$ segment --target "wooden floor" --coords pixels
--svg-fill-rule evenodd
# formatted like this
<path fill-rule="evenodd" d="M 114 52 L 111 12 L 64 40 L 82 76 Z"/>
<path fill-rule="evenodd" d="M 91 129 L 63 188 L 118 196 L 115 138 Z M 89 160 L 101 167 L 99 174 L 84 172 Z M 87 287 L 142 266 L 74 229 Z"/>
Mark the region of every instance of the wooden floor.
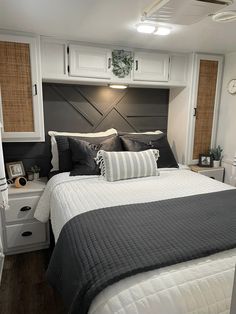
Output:
<path fill-rule="evenodd" d="M 41 251 L 33 252 L 5 257 L 3 274 L 0 289 L 0 314 L 61 314 L 66 312 L 63 309 L 63 305 L 59 297 L 47 283 L 45 277 L 45 270 L 49 261 L 50 251 L 48 250 L 43 250 Z"/>

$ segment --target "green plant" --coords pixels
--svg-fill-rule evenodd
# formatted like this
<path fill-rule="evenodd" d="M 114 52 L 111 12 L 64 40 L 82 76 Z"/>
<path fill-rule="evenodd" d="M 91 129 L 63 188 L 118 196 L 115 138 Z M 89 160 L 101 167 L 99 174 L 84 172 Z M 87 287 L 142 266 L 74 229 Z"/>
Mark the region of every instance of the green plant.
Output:
<path fill-rule="evenodd" d="M 34 173 L 39 173 L 41 169 L 40 168 L 39 166 L 35 165 L 31 167 L 30 170 Z"/>
<path fill-rule="evenodd" d="M 130 74 L 134 60 L 131 52 L 130 51 L 118 50 L 113 50 L 112 53 L 112 64 L 113 68 L 112 71 L 117 77 L 122 78 Z"/>
<path fill-rule="evenodd" d="M 220 145 L 219 145 L 215 148 L 210 149 L 210 152 L 209 150 L 211 157 L 212 155 L 213 160 L 217 160 L 217 161 L 221 160 L 222 156 L 223 149 L 222 149 Z"/>

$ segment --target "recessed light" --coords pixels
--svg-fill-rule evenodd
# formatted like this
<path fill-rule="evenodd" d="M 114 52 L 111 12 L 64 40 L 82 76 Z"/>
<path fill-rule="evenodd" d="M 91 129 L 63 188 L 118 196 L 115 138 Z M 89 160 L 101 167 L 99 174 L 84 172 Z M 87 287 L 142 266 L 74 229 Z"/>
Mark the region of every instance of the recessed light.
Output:
<path fill-rule="evenodd" d="M 155 29 L 156 31 L 156 26 L 152 24 L 146 23 L 141 23 L 137 25 L 137 31 L 141 33 L 151 34 L 154 33 Z"/>
<path fill-rule="evenodd" d="M 110 89 L 111 88 L 118 89 L 125 89 L 129 86 L 126 85 L 116 84 L 109 84 Z"/>
<path fill-rule="evenodd" d="M 165 36 L 170 34 L 171 30 L 170 28 L 164 27 L 158 27 L 156 32 L 154 33 L 157 35 Z"/>

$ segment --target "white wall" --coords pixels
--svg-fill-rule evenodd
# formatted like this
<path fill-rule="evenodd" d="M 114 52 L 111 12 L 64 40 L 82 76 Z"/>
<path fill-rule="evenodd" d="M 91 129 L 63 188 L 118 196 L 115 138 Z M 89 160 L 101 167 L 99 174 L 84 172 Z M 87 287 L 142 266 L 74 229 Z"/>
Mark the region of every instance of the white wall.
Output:
<path fill-rule="evenodd" d="M 189 87 L 183 88 L 172 88 L 170 91 L 169 112 L 168 117 L 168 139 L 169 143 L 178 162 L 184 164 L 188 163 L 186 153 L 187 141 L 188 125 L 187 120 L 188 122 L 189 102 L 188 100 L 189 96 Z"/>
<path fill-rule="evenodd" d="M 0 283 L 1 285 L 1 280 L 3 268 L 4 262 L 4 257 L 2 243 L 2 238 L 1 240 L 2 233 L 2 229 L 1 216 L 1 212 L 0 214 Z M 2 210 L 1 207 L 0 210 Z"/>
<path fill-rule="evenodd" d="M 220 105 L 219 118 L 217 137 L 217 144 L 221 145 L 224 150 L 223 154 L 224 156 L 222 165 L 226 168 L 225 178 L 225 182 L 228 183 L 232 172 L 232 163 L 236 150 L 236 95 L 230 95 L 227 91 L 227 87 L 228 83 L 232 78 L 236 78 L 236 52 L 225 55 L 225 64 L 223 78 L 222 92 Z"/>
<path fill-rule="evenodd" d="M 190 125 L 190 117 L 192 109 L 191 101 L 192 91 L 193 68 L 194 56 L 193 54 L 189 55 L 188 74 L 188 86 L 184 88 L 171 88 L 170 91 L 169 107 L 168 120 L 168 139 L 169 143 L 178 162 L 184 164 L 189 164 L 190 159 L 189 152 L 189 144 L 191 135 L 189 131 Z"/>

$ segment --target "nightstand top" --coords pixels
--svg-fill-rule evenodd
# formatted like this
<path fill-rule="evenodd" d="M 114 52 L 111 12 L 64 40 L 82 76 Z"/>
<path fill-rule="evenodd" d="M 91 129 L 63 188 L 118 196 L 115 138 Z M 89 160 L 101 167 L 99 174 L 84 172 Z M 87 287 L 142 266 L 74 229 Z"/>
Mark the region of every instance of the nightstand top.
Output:
<path fill-rule="evenodd" d="M 211 171 L 221 170 L 221 171 L 225 169 L 222 167 L 216 167 L 218 168 L 214 167 L 203 167 L 196 165 L 189 165 L 189 166 L 191 170 L 196 172 L 201 171 L 208 171 L 213 170 Z"/>
<path fill-rule="evenodd" d="M 30 181 L 27 182 L 26 186 L 20 188 L 16 188 L 14 184 L 8 186 L 8 189 L 9 195 L 17 195 L 25 193 L 27 193 L 42 192 L 45 188 L 47 182 L 47 178 L 45 178 L 43 177 L 38 180 Z"/>

